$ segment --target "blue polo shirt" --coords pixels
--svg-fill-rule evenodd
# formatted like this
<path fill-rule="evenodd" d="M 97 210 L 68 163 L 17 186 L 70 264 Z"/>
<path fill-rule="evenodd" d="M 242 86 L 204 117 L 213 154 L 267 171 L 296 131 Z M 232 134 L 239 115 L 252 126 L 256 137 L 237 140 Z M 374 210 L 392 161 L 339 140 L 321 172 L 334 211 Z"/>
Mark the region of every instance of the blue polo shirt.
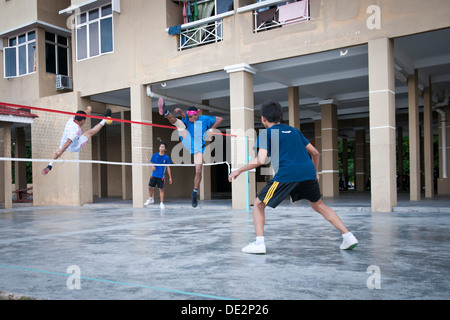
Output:
<path fill-rule="evenodd" d="M 190 122 L 188 116 L 181 120 L 186 126 L 188 133 L 186 139 L 180 138 L 185 148 L 190 151 L 191 154 L 199 153 L 200 152 L 204 153 L 204 151 L 206 144 L 205 137 L 206 139 L 206 131 L 212 127 L 216 121 L 216 117 L 214 116 L 203 115 L 199 116 L 198 120 L 193 123 Z"/>
<path fill-rule="evenodd" d="M 154 153 L 150 161 L 151 163 L 156 164 L 171 164 L 171 161 L 169 156 L 165 154 L 161 156 L 159 153 Z M 168 167 L 164 166 L 155 166 L 156 170 L 153 171 L 152 176 L 154 177 L 163 179 L 165 174 L 166 168 Z"/>
<path fill-rule="evenodd" d="M 310 156 L 305 147 L 310 143 L 298 129 L 282 124 L 278 124 L 262 131 L 258 137 L 254 147 L 257 152 L 259 148 L 267 150 L 275 173 L 273 180 L 279 182 L 296 182 L 317 179 L 315 167 Z"/>

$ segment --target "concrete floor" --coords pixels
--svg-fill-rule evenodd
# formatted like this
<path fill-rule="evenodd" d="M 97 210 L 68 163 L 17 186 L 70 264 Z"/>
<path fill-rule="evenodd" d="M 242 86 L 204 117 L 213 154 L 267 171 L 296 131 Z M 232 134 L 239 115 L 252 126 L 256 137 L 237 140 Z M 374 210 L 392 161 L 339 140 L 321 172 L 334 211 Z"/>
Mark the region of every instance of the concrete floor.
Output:
<path fill-rule="evenodd" d="M 199 208 L 193 209 L 187 200 L 167 200 L 165 210 L 160 210 L 158 205 L 142 208 L 131 208 L 127 202 L 109 200 L 82 207 L 18 207 L 10 210 L 0 209 L 0 290 L 44 299 L 65 300 L 117 299 L 124 300 L 213 300 L 218 299 L 259 300 L 350 299 L 371 300 L 450 299 L 450 293 L 450 197 L 441 197 L 412 203 L 399 196 L 399 204 L 392 213 L 371 213 L 368 196 L 353 194 L 335 199 L 325 199 L 326 203 L 333 207 L 347 226 L 361 242 L 353 251 L 340 251 L 341 236 L 331 225 L 309 208 L 306 202 L 292 204 L 287 201 L 278 208 L 266 210 L 266 255 L 250 255 L 241 253 L 241 248 L 255 239 L 251 212 L 232 210 L 229 200 L 201 201 Z"/>

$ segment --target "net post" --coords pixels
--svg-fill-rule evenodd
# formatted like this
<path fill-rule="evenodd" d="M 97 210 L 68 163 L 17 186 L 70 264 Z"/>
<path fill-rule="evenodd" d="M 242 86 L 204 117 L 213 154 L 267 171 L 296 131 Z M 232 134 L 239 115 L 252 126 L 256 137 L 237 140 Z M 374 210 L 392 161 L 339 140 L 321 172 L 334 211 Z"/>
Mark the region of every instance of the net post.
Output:
<path fill-rule="evenodd" d="M 245 173 L 246 185 L 246 210 L 249 211 L 250 211 L 249 191 L 249 171 L 246 171 Z M 245 136 L 245 164 L 247 165 L 249 162 L 248 142 L 248 138 L 249 137 Z"/>

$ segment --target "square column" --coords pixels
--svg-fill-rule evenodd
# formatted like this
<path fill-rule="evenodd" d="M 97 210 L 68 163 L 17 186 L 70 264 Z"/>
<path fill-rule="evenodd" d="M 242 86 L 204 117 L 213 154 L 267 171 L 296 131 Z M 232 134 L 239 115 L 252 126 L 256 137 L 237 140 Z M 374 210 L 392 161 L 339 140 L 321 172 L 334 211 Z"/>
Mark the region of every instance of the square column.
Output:
<path fill-rule="evenodd" d="M 439 146 L 439 168 L 438 191 L 438 195 L 450 195 L 450 177 L 449 179 L 448 174 L 450 167 L 450 161 L 448 160 L 450 157 L 450 145 L 449 147 L 450 139 L 450 107 L 440 107 L 439 110 L 440 110 L 438 118 Z"/>
<path fill-rule="evenodd" d="M 408 92 L 409 108 L 408 112 L 409 118 L 409 153 L 410 173 L 409 171 L 410 179 L 410 200 L 415 201 L 420 200 L 421 183 L 420 174 L 420 146 L 419 123 L 418 96 L 418 70 L 416 69 L 414 74 L 408 76 Z"/>
<path fill-rule="evenodd" d="M 131 141 L 132 163 L 137 165 L 132 165 L 133 195 L 133 207 L 144 207 L 144 203 L 148 196 L 148 184 L 151 174 L 151 166 L 143 166 L 139 164 L 148 164 L 154 152 L 153 147 L 153 126 L 131 124 Z M 152 123 L 152 101 L 146 94 L 146 89 L 143 85 L 136 84 L 131 87 L 131 119 L 132 121 Z"/>
<path fill-rule="evenodd" d="M 354 160 L 355 182 L 355 187 L 356 191 L 364 191 L 366 183 L 366 163 L 365 159 L 366 151 L 365 153 L 366 141 L 366 132 L 363 128 L 355 131 L 355 151 L 354 149 L 355 156 Z"/>
<path fill-rule="evenodd" d="M 423 98 L 424 102 L 424 108 L 423 112 L 424 116 L 424 157 L 424 165 L 425 187 L 425 198 L 432 198 L 434 195 L 434 167 L 433 154 L 434 156 L 433 147 L 433 119 L 431 99 L 431 86 L 424 88 Z"/>
<path fill-rule="evenodd" d="M 132 159 L 131 142 L 131 124 L 121 122 L 121 149 L 122 153 L 121 156 L 122 162 L 131 163 Z M 122 199 L 125 200 L 132 199 L 132 192 L 133 188 L 132 183 L 132 166 L 121 166 L 122 174 Z M 131 111 L 121 111 L 121 118 L 125 120 L 131 120 Z"/>
<path fill-rule="evenodd" d="M 403 185 L 403 177 L 404 173 L 403 162 L 403 127 L 398 127 L 397 132 L 397 147 L 398 167 L 398 178 L 399 176 L 398 182 L 398 186 L 399 190 L 403 190 L 404 186 Z"/>
<path fill-rule="evenodd" d="M 369 41 L 369 95 L 370 129 L 370 139 L 371 195 L 372 212 L 391 212 L 393 207 L 397 204 L 396 175 L 396 154 L 395 113 L 395 84 L 394 61 L 394 48 L 392 40 L 388 38 L 382 38 Z"/>
<path fill-rule="evenodd" d="M 295 128 L 300 130 L 300 119 L 299 98 L 299 88 L 297 87 L 289 87 L 288 90 L 289 115 L 289 125 Z"/>
<path fill-rule="evenodd" d="M 4 185 L 4 203 L 5 209 L 9 209 L 13 207 L 12 200 L 12 182 L 11 184 L 12 176 L 12 168 L 11 161 L 3 161 L 3 167 L 2 182 Z M 11 126 L 8 124 L 3 124 L 3 156 L 6 158 L 11 158 Z"/>
<path fill-rule="evenodd" d="M 76 160 L 93 160 L 92 139 L 78 152 L 67 151 L 57 160 L 70 160 L 76 162 L 55 162 L 52 170 L 46 177 L 40 173 L 48 163 L 32 162 L 33 185 L 41 187 L 33 189 L 33 206 L 40 206 L 80 206 L 84 204 L 93 202 L 93 165 L 89 163 L 80 163 Z M 66 123 L 74 116 L 37 111 L 38 118 L 34 119 L 31 129 L 32 145 L 32 159 L 49 159 L 58 148 Z M 81 93 L 76 91 L 58 95 L 43 97 L 35 101 L 31 106 L 75 113 L 79 110 L 86 110 L 87 106 L 92 105 L 94 111 L 96 107 L 90 100 L 81 98 Z M 83 133 L 91 128 L 91 118 L 87 117 L 82 129 Z M 100 110 L 105 111 L 102 104 Z"/>
<path fill-rule="evenodd" d="M 26 158 L 26 148 L 25 131 L 25 127 L 15 127 L 15 158 Z M 27 187 L 26 163 L 27 162 L 15 162 L 15 190 L 28 188 Z"/>
<path fill-rule="evenodd" d="M 346 189 L 347 191 L 348 183 L 348 140 L 345 138 L 343 138 L 342 141 L 342 159 L 341 157 L 343 173 L 344 183 L 345 183 L 343 187 L 345 191 Z"/>
<path fill-rule="evenodd" d="M 240 64 L 231 66 L 224 67 L 230 77 L 230 113 L 231 133 L 237 137 L 231 137 L 231 164 L 232 170 L 236 169 L 245 165 L 247 161 L 246 156 L 249 155 L 252 159 L 256 156 L 252 150 L 256 140 L 256 134 L 254 128 L 254 109 L 253 86 L 253 76 L 255 72 L 253 68 L 246 64 Z M 256 180 L 255 172 L 251 171 L 250 172 L 241 174 L 238 178 L 232 181 L 232 205 L 233 209 L 247 209 L 247 189 L 248 191 L 248 203 L 252 204 L 256 196 Z"/>
<path fill-rule="evenodd" d="M 318 103 L 322 105 L 321 109 L 322 117 L 322 126 L 321 130 L 322 132 L 322 166 L 323 194 L 324 197 L 337 197 L 339 194 L 339 172 L 338 155 L 339 157 L 338 148 L 338 130 L 337 109 L 337 105 L 332 104 L 332 100 Z"/>
<path fill-rule="evenodd" d="M 200 200 L 209 200 L 212 198 L 211 187 L 211 166 L 203 166 L 202 171 L 202 179 L 200 183 L 199 196 L 200 194 Z M 209 152 L 205 151 L 204 156 L 204 163 L 210 163 L 212 162 L 211 158 L 211 154 L 209 146 L 210 142 L 206 142 L 206 149 L 204 150 L 209 150 Z M 210 114 L 209 110 L 201 110 L 200 116 L 201 115 L 208 115 Z M 201 102 L 204 105 L 209 105 L 209 101 L 205 100 Z"/>

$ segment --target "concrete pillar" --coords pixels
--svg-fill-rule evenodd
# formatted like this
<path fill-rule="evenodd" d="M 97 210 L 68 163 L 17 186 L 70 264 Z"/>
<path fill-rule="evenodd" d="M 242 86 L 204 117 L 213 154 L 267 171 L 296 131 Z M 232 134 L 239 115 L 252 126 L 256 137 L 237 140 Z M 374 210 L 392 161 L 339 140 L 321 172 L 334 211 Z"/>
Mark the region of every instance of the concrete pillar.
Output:
<path fill-rule="evenodd" d="M 431 87 L 425 87 L 423 95 L 424 104 L 424 108 L 423 112 L 424 116 L 423 120 L 424 122 L 424 165 L 425 187 L 425 198 L 432 198 L 434 195 L 434 159 L 433 144 L 433 120 L 431 94 Z"/>
<path fill-rule="evenodd" d="M 26 158 L 26 150 L 25 131 L 25 127 L 15 127 L 15 158 Z M 18 161 L 15 164 L 15 190 L 22 189 L 26 189 L 27 187 L 26 164 L 26 162 Z"/>
<path fill-rule="evenodd" d="M 450 195 L 450 178 L 448 177 L 450 169 L 449 162 L 450 164 L 450 107 L 442 107 L 440 108 L 446 115 L 446 122 L 443 122 L 443 115 L 439 114 L 438 120 L 439 126 L 438 125 L 439 137 L 439 168 L 440 170 L 438 182 L 438 195 Z M 446 146 L 443 145 L 443 138 L 442 127 L 446 125 Z M 447 177 L 444 177 L 444 166 L 446 166 L 447 172 Z M 446 153 L 447 161 L 444 163 L 443 156 L 444 153 Z"/>
<path fill-rule="evenodd" d="M 5 161 L 0 161 L 0 174 L 1 172 L 0 179 L 0 204 L 4 204 L 5 194 L 5 179 L 3 175 L 4 171 L 4 169 Z M 4 149 L 4 129 L 2 125 L 0 125 L 0 156 L 2 157 L 6 156 L 4 154 L 5 147 Z"/>
<path fill-rule="evenodd" d="M 99 198 L 108 198 L 108 165 L 104 164 L 100 164 L 98 172 L 99 186 Z M 107 135 L 106 130 L 102 130 L 97 134 L 99 143 L 98 146 L 98 159 L 101 161 L 107 161 Z M 103 128 L 106 129 L 108 128 Z"/>
<path fill-rule="evenodd" d="M 339 177 L 338 154 L 338 131 L 337 110 L 337 106 L 331 103 L 333 101 L 324 101 L 321 108 L 322 120 L 321 124 L 322 126 L 322 169 L 323 191 L 323 197 L 337 197 L 339 194 Z"/>
<path fill-rule="evenodd" d="M 300 119 L 299 98 L 299 88 L 297 87 L 289 87 L 288 90 L 289 115 L 289 125 L 300 130 Z"/>
<path fill-rule="evenodd" d="M 200 194 L 200 200 L 210 200 L 212 195 L 211 194 L 211 166 L 203 166 L 202 173 L 202 179 L 200 185 L 199 196 Z M 204 163 L 211 163 L 211 153 L 209 152 L 205 152 L 204 155 Z M 201 110 L 201 115 L 208 115 L 211 113 L 207 110 Z M 201 102 L 204 105 L 208 105 L 209 103 L 210 102 L 205 100 Z M 207 142 L 207 148 L 209 143 L 210 142 Z"/>
<path fill-rule="evenodd" d="M 138 164 L 132 166 L 133 200 L 133 207 L 144 207 L 144 203 L 148 196 L 148 184 L 151 174 L 151 167 L 138 165 L 141 164 L 149 164 L 153 151 L 153 126 L 139 125 L 133 124 L 131 127 L 131 142 L 132 163 Z M 152 123 L 152 101 L 146 94 L 146 88 L 140 84 L 136 84 L 131 87 L 131 119 L 132 121 Z"/>
<path fill-rule="evenodd" d="M 254 158 L 253 146 L 256 140 L 254 126 L 254 109 L 253 86 L 253 77 L 255 70 L 245 63 L 226 67 L 225 70 L 229 73 L 230 79 L 230 111 L 231 133 L 237 137 L 231 137 L 231 162 L 232 170 L 241 167 L 246 163 L 245 156 L 249 155 Z M 246 196 L 247 192 L 246 174 L 241 174 L 238 178 L 232 181 L 232 205 L 233 209 L 245 209 L 247 204 Z M 252 204 L 256 196 L 256 187 L 255 172 L 249 172 L 248 177 L 249 203 Z M 248 149 L 245 151 L 245 137 L 248 137 Z"/>
<path fill-rule="evenodd" d="M 4 185 L 4 204 L 6 210 L 12 208 L 12 179 L 12 168 L 11 161 L 4 161 L 3 167 L 4 171 L 3 177 Z M 3 127 L 4 132 L 3 139 L 4 143 L 3 144 L 3 155 L 7 158 L 11 158 L 11 128 L 10 124 L 4 124 Z"/>
<path fill-rule="evenodd" d="M 323 181 L 322 176 L 323 178 L 322 169 L 322 161 L 323 157 L 322 150 L 322 136 L 321 121 L 320 119 L 316 119 L 315 121 L 314 119 L 315 140 L 315 148 L 319 151 L 320 155 L 320 160 L 318 168 L 319 174 L 319 184 L 321 192 L 322 194 L 323 192 Z"/>
<path fill-rule="evenodd" d="M 123 162 L 127 163 L 131 163 L 132 159 L 131 136 L 131 124 L 121 122 L 121 149 L 122 153 L 121 157 Z M 122 174 L 122 199 L 127 200 L 132 199 L 132 192 L 133 188 L 132 179 L 132 166 L 121 166 Z M 122 111 L 121 114 L 121 118 L 125 120 L 131 120 L 131 115 L 130 111 Z"/>
<path fill-rule="evenodd" d="M 418 70 L 416 69 L 414 74 L 408 76 L 408 81 L 409 121 L 409 153 L 410 173 L 409 171 L 410 179 L 410 201 L 416 201 L 420 200 L 421 187 L 420 170 L 420 144 L 419 125 L 418 94 Z"/>
<path fill-rule="evenodd" d="M 93 202 L 93 175 L 92 164 L 88 163 L 68 162 L 64 163 L 55 162 L 52 171 L 44 177 L 41 172 L 48 163 L 32 162 L 33 176 L 33 185 L 41 187 L 33 189 L 33 206 L 51 206 L 55 205 L 72 206 L 78 206 Z M 37 111 L 38 118 L 34 119 L 31 129 L 32 145 L 32 159 L 49 159 L 58 148 L 66 123 L 74 116 L 55 114 L 41 111 Z M 79 110 L 85 110 L 93 101 L 81 98 L 81 93 L 77 91 L 59 95 L 42 97 L 31 106 L 71 112 L 75 113 Z M 67 151 L 57 160 L 89 160 L 93 159 L 91 138 L 88 142 L 78 153 Z M 82 128 L 83 133 L 91 127 L 91 118 L 87 118 Z M 104 106 L 100 110 L 104 113 Z M 95 111 L 95 105 L 92 106 Z"/>
<path fill-rule="evenodd" d="M 370 183 L 369 179 L 370 177 L 370 168 L 371 170 L 370 161 L 370 140 L 366 140 L 366 144 L 365 149 L 366 153 L 365 154 L 365 190 L 367 190 L 367 185 L 368 181 Z"/>
<path fill-rule="evenodd" d="M 402 191 L 404 187 L 403 184 L 404 167 L 403 166 L 403 127 L 399 127 L 397 133 L 397 144 L 398 164 L 398 179 L 397 181 L 399 190 Z"/>
<path fill-rule="evenodd" d="M 348 184 L 348 141 L 346 138 L 342 139 L 342 159 L 341 157 L 343 173 L 344 183 L 344 187 L 343 185 L 344 190 L 347 190 Z"/>
<path fill-rule="evenodd" d="M 377 39 L 369 41 L 368 47 L 369 55 L 369 99 L 370 127 L 371 183 L 371 201 L 372 211 L 377 212 L 391 212 L 393 207 L 397 204 L 396 177 L 395 105 L 395 83 L 394 60 L 394 51 L 393 40 L 386 38 Z"/>
<path fill-rule="evenodd" d="M 366 174 L 366 168 L 365 162 L 366 164 L 365 157 L 366 153 L 365 149 L 366 145 L 366 133 L 365 129 L 360 129 L 355 131 L 355 155 L 354 159 L 355 179 L 355 187 L 356 191 L 365 191 L 366 179 L 367 179 Z"/>

